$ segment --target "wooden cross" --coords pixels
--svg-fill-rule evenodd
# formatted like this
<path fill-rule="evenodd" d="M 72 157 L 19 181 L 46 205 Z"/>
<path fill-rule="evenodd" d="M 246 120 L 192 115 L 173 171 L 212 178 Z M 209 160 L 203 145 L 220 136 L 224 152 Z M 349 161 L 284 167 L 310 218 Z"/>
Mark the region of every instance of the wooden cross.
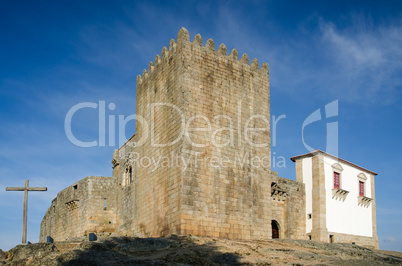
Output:
<path fill-rule="evenodd" d="M 22 243 L 25 244 L 27 243 L 27 217 L 28 197 L 28 191 L 47 191 L 47 187 L 29 187 L 29 180 L 25 180 L 25 187 L 6 187 L 6 191 L 24 191 L 24 196 L 23 215 L 23 224 L 22 239 Z"/>

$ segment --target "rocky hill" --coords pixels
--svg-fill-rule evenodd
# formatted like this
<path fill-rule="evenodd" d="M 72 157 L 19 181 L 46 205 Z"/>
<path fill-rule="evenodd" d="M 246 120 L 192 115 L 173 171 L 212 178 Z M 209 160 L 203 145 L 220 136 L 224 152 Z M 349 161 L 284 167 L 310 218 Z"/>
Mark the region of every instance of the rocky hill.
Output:
<path fill-rule="evenodd" d="M 190 236 L 172 236 L 168 238 L 146 238 L 108 237 L 95 242 L 83 241 L 77 242 L 41 243 L 17 246 L 7 252 L 0 251 L 0 265 L 131 265 L 240 265 L 244 264 L 261 265 L 389 265 L 402 265 L 402 252 L 397 252 L 377 250 L 373 250 L 350 244 L 325 244 L 313 241 L 295 240 L 274 240 L 254 241 L 232 240 Z"/>

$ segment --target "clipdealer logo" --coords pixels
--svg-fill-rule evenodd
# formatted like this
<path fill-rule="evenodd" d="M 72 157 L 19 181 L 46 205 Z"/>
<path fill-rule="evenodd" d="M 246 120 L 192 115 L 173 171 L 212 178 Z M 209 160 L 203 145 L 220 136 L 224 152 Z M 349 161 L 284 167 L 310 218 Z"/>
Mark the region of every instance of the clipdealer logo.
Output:
<path fill-rule="evenodd" d="M 325 113 L 325 119 L 333 118 L 338 116 L 338 99 L 325 105 L 323 112 L 320 108 L 316 110 L 307 117 L 304 121 L 302 125 L 302 141 L 305 148 L 310 152 L 316 150 L 305 142 L 304 135 L 304 131 L 306 127 L 316 122 L 320 121 L 324 119 L 321 113 Z M 338 137 L 338 121 L 331 122 L 326 122 L 326 141 L 325 152 L 338 157 L 338 153 L 339 151 L 338 146 L 339 142 Z"/>
<path fill-rule="evenodd" d="M 135 147 L 140 147 L 146 143 L 154 148 L 160 148 L 172 146 L 182 139 L 195 148 L 206 148 L 212 145 L 218 148 L 248 145 L 255 148 L 269 148 L 269 136 L 271 136 L 272 147 L 277 147 L 277 138 L 278 122 L 286 118 L 285 114 L 278 116 L 272 115 L 272 127 L 269 118 L 258 114 L 252 115 L 246 119 L 242 115 L 242 101 L 237 102 L 237 113 L 233 117 L 221 114 L 209 118 L 202 114 L 197 114 L 186 119 L 183 111 L 177 106 L 170 103 L 151 103 L 147 105 L 149 121 L 142 116 L 134 114 L 128 116 L 112 114 L 109 113 L 117 108 L 113 102 L 106 105 L 106 101 L 99 101 L 98 103 L 86 102 L 76 104 L 67 112 L 64 123 L 66 135 L 70 142 L 79 147 L 105 147 L 107 143 L 109 147 L 116 147 L 116 137 L 120 148 L 127 140 L 125 133 L 127 125 L 131 120 L 140 125 L 141 132 L 141 138 L 126 144 Z M 252 156 L 247 153 L 236 152 L 233 158 L 225 156 L 218 157 L 214 156 L 204 157 L 198 153 L 185 157 L 176 154 L 157 158 L 150 158 L 146 156 L 139 157 L 138 153 L 132 154 L 131 158 L 125 158 L 133 164 L 137 164 L 142 167 L 153 167 L 154 171 L 158 168 L 175 165 L 186 169 L 189 164 L 205 164 L 212 168 L 225 167 L 247 163 L 253 167 L 280 168 L 286 167 L 286 161 L 284 156 L 279 156 L 274 151 L 271 158 L 267 151 L 266 156 Z M 305 141 L 305 129 L 314 123 L 330 118 L 332 122 L 326 122 L 326 144 L 325 151 L 338 157 L 338 123 L 331 118 L 338 117 L 338 99 L 325 105 L 324 109 L 319 108 L 310 114 L 302 123 L 301 132 L 302 143 L 309 153 L 316 150 Z M 99 130 L 97 140 L 83 141 L 77 138 L 72 131 L 72 122 L 79 111 L 88 108 L 97 110 Z M 165 111 L 176 116 L 178 131 L 178 135 L 173 141 L 162 143 L 159 139 L 159 135 L 156 128 L 155 121 L 156 112 L 161 110 L 166 107 Z M 192 139 L 193 133 L 203 135 L 202 141 L 197 142 Z M 254 138 L 254 136 L 268 136 L 265 138 Z M 261 127 L 256 127 L 257 123 Z"/>

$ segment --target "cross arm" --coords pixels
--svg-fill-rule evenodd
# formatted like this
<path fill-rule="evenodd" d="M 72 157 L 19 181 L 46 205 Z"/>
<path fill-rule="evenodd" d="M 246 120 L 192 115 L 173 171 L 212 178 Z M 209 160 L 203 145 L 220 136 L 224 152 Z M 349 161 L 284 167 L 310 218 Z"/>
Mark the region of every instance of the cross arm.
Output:
<path fill-rule="evenodd" d="M 23 191 L 27 188 L 24 187 L 6 187 L 6 191 Z"/>
<path fill-rule="evenodd" d="M 29 186 L 28 191 L 47 191 L 47 187 L 30 187 Z"/>
<path fill-rule="evenodd" d="M 24 190 L 31 191 L 47 191 L 47 187 L 31 187 L 25 188 L 27 187 L 6 187 L 6 191 L 26 191 Z"/>

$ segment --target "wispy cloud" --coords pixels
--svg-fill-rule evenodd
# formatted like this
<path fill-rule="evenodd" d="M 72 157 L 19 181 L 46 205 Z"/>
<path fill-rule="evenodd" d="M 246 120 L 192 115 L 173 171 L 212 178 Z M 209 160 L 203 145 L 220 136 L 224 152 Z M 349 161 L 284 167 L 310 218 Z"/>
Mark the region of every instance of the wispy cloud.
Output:
<path fill-rule="evenodd" d="M 397 241 L 397 239 L 393 237 L 389 236 L 385 238 L 384 241 L 386 243 L 396 243 Z"/>
<path fill-rule="evenodd" d="M 374 103 L 379 104 L 391 104 L 399 100 L 402 81 L 400 74 L 402 70 L 402 50 L 400 44 L 402 40 L 402 27 L 398 24 L 391 26 L 380 26 L 370 29 L 356 25 L 340 30 L 332 23 L 321 20 L 319 24 L 321 32 L 321 43 L 327 50 L 328 60 L 332 62 L 331 72 L 326 71 L 326 77 L 338 86 L 333 90 L 341 95 L 344 94 L 349 101 L 360 101 L 370 104 Z"/>
<path fill-rule="evenodd" d="M 381 47 L 381 45 L 373 35 L 365 33 L 357 33 L 357 35 L 349 36 L 338 32 L 334 24 L 322 22 L 320 26 L 323 36 L 323 40 L 329 43 L 334 52 L 334 58 L 340 62 L 338 63 L 346 63 L 346 66 L 353 68 L 355 67 L 366 68 L 370 68 L 377 67 L 385 62 L 384 51 Z"/>

